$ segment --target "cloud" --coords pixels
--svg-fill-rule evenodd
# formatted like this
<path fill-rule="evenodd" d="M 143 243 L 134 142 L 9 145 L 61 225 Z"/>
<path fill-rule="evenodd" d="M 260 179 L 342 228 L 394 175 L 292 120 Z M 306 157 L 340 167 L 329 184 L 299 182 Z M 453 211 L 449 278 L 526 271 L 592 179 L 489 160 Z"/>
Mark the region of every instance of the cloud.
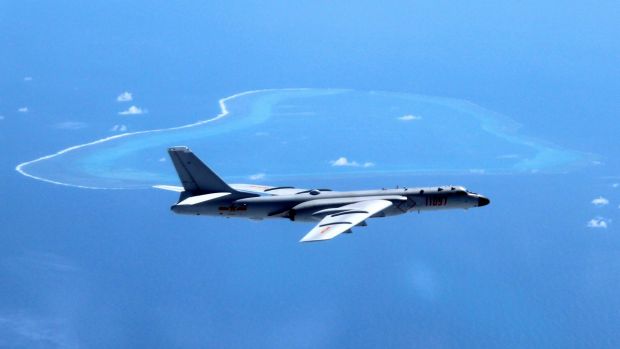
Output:
<path fill-rule="evenodd" d="M 338 167 L 339 166 L 358 166 L 360 165 L 356 162 L 355 161 L 351 162 L 345 157 L 341 157 L 336 160 L 330 161 L 333 167 L 334 166 Z"/>
<path fill-rule="evenodd" d="M 604 206 L 609 204 L 609 200 L 601 196 L 599 196 L 599 197 L 592 200 L 591 203 L 596 206 L 601 207 L 599 206 Z"/>
<path fill-rule="evenodd" d="M 265 136 L 269 136 L 269 133 L 268 132 L 260 131 L 258 132 L 256 132 L 255 135 L 256 136 L 260 137 Z"/>
<path fill-rule="evenodd" d="M 257 174 L 250 175 L 249 178 L 251 180 L 260 180 L 265 178 L 266 174 L 264 173 L 255 173 Z"/>
<path fill-rule="evenodd" d="M 422 118 L 421 116 L 417 116 L 409 114 L 405 115 L 404 115 L 397 118 L 398 120 L 407 122 L 408 121 L 412 121 L 421 120 Z"/>
<path fill-rule="evenodd" d="M 4 120 L 6 118 L 2 115 L 0 115 L 0 120 Z"/>
<path fill-rule="evenodd" d="M 27 107 L 22 107 L 18 109 L 18 112 L 22 113 L 26 113 L 29 112 L 29 108 Z"/>
<path fill-rule="evenodd" d="M 120 115 L 135 115 L 146 114 L 148 110 L 144 110 L 136 106 L 132 105 L 127 110 L 117 113 Z"/>
<path fill-rule="evenodd" d="M 33 78 L 29 76 L 25 77 L 22 79 L 26 82 L 29 82 L 33 80 Z"/>
<path fill-rule="evenodd" d="M 62 122 L 54 125 L 54 128 L 68 130 L 77 130 L 82 129 L 87 127 L 87 124 L 83 122 L 65 121 L 67 122 Z"/>
<path fill-rule="evenodd" d="M 125 102 L 132 101 L 133 99 L 132 93 L 126 91 L 117 96 L 117 102 Z"/>
<path fill-rule="evenodd" d="M 611 186 L 614 188 L 616 188 L 620 187 L 620 183 L 613 183 Z"/>
<path fill-rule="evenodd" d="M 162 157 L 157 160 L 160 162 L 166 162 L 166 158 L 164 157 Z"/>
<path fill-rule="evenodd" d="M 118 125 L 114 125 L 110 130 L 112 132 L 124 132 L 128 130 L 128 127 L 126 125 L 122 124 L 116 124 Z"/>
<path fill-rule="evenodd" d="M 611 219 L 607 219 L 602 217 L 595 217 L 588 222 L 587 225 L 588 228 L 599 228 L 606 229 L 608 226 L 612 221 Z"/>
<path fill-rule="evenodd" d="M 362 167 L 367 168 L 375 166 L 376 165 L 372 162 L 366 162 L 362 164 L 361 164 L 356 161 L 350 161 L 345 157 L 341 157 L 336 160 L 334 160 L 330 161 L 331 165 L 335 167 Z"/>
<path fill-rule="evenodd" d="M 468 171 L 472 174 L 485 174 L 485 169 L 471 169 Z"/>

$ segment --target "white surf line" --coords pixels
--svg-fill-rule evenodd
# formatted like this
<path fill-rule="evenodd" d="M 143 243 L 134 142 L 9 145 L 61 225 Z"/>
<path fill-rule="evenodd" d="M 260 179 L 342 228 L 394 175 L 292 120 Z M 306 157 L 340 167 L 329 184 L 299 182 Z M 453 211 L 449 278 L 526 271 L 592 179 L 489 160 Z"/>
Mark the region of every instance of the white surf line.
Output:
<path fill-rule="evenodd" d="M 141 134 L 161 132 L 170 131 L 194 127 L 218 120 L 228 115 L 229 112 L 226 106 L 227 101 L 243 96 L 263 92 L 276 91 L 281 90 L 286 91 L 309 90 L 306 88 L 287 88 L 285 89 L 263 89 L 246 91 L 223 98 L 219 100 L 220 113 L 211 119 L 203 120 L 190 124 L 168 128 L 138 131 L 125 133 L 104 138 L 90 142 L 69 147 L 52 154 L 40 157 L 33 160 L 21 163 L 15 167 L 16 171 L 27 177 L 52 184 L 65 186 L 86 189 L 111 190 L 128 189 L 126 188 L 113 188 L 95 187 L 66 183 L 40 177 L 27 173 L 24 168 L 34 163 L 50 159 L 69 152 L 82 148 L 106 142 L 117 139 L 131 136 Z"/>

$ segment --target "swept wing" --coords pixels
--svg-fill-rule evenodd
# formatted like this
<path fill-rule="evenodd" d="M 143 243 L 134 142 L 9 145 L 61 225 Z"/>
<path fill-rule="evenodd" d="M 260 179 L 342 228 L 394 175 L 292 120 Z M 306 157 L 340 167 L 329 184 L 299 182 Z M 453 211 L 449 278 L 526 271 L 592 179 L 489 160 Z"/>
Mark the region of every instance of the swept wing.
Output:
<path fill-rule="evenodd" d="M 313 192 L 319 192 L 332 191 L 329 189 L 314 189 L 314 190 L 299 188 L 288 186 L 283 186 L 279 187 L 262 185 L 256 184 L 231 184 L 230 186 L 234 189 L 239 191 L 270 195 L 276 196 L 301 194 Z"/>
<path fill-rule="evenodd" d="M 342 206 L 336 209 L 330 209 L 331 213 L 327 215 L 307 234 L 299 242 L 306 242 L 319 241 L 331 239 L 359 224 L 363 222 L 368 218 L 384 210 L 392 205 L 391 201 L 378 199 L 380 200 L 368 200 Z"/>

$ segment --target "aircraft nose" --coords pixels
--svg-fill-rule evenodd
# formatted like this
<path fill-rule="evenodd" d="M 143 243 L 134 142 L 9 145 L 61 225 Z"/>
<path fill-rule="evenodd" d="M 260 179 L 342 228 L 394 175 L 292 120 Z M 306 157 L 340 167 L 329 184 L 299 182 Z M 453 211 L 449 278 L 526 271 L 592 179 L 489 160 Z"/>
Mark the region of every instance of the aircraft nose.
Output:
<path fill-rule="evenodd" d="M 478 207 L 480 207 L 488 205 L 490 202 L 490 200 L 488 198 L 481 196 L 478 199 Z"/>

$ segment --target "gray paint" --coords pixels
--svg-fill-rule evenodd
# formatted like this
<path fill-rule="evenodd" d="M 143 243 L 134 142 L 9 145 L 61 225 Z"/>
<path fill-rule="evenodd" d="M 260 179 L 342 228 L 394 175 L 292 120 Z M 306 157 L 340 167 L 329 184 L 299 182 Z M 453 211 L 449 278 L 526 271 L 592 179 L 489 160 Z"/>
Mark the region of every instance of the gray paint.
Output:
<path fill-rule="evenodd" d="M 343 192 L 339 191 L 298 189 L 289 187 L 283 188 L 243 185 L 228 185 L 201 161 L 186 147 L 173 147 L 168 150 L 184 189 L 180 196 L 179 202 L 171 207 L 172 211 L 179 214 L 250 218 L 251 219 L 284 218 L 297 222 L 317 222 L 330 215 L 332 220 L 337 217 L 340 208 L 346 205 L 383 200 L 389 201 L 393 204 L 368 218 L 398 215 L 414 211 L 424 211 L 454 209 L 465 209 L 487 205 L 490 201 L 484 196 L 471 192 L 460 186 L 453 186 L 368 190 Z M 200 196 L 210 198 L 210 193 L 231 193 L 229 195 L 192 204 L 183 204 L 182 201 L 188 198 Z M 252 187 L 259 188 L 251 192 L 246 189 Z M 234 189 L 240 186 L 245 186 L 243 190 Z"/>

